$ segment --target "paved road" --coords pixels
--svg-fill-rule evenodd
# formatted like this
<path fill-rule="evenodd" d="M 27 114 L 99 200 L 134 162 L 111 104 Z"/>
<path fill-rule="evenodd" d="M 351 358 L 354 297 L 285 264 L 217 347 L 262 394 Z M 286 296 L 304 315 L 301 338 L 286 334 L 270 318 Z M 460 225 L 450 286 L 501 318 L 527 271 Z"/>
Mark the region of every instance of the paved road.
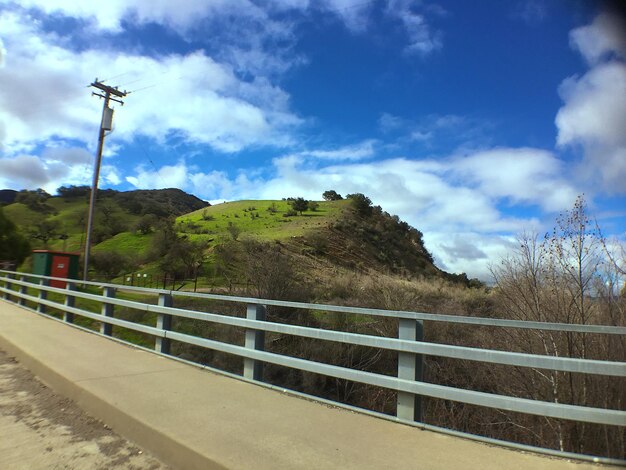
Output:
<path fill-rule="evenodd" d="M 497 470 L 582 470 L 596 466 L 481 444 L 327 406 L 212 373 L 103 338 L 43 317 L 0 300 L 0 348 L 14 355 L 58 392 L 63 394 L 122 434 L 153 452 L 164 462 L 176 468 L 205 470 L 209 468 L 270 470 L 317 469 L 418 469 L 433 470 L 466 469 Z M 123 451 L 121 455 L 134 455 L 133 451 Z M 41 439 L 41 434 L 34 434 L 34 440 Z"/>
<path fill-rule="evenodd" d="M 41 382 L 4 351 L 0 350 L 0 468 L 16 470 L 59 469 L 108 469 L 163 470 L 167 468 L 156 459 L 116 434 L 106 425 L 88 415 L 68 399 L 56 394 Z"/>

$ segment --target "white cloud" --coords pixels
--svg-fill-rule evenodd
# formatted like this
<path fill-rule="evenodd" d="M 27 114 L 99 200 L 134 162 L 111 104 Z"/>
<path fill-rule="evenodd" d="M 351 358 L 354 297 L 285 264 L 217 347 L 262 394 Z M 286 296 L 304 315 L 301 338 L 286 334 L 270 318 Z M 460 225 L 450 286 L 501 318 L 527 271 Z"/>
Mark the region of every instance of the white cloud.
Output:
<path fill-rule="evenodd" d="M 309 156 L 324 160 L 351 160 L 353 161 L 365 159 L 374 155 L 374 150 L 377 140 L 369 139 L 358 144 L 346 146 L 337 149 L 327 150 L 316 150 L 299 152 L 299 155 L 304 156 Z"/>
<path fill-rule="evenodd" d="M 182 161 L 175 165 L 167 165 L 153 171 L 141 166 L 136 169 L 136 176 L 126 176 L 126 181 L 139 189 L 152 189 L 175 188 L 189 188 L 189 174 L 190 170 Z"/>
<path fill-rule="evenodd" d="M 156 84 L 154 88 L 128 95 L 125 107 L 116 111 L 115 130 L 110 139 L 114 143 L 118 140 L 129 141 L 140 134 L 162 141 L 171 133 L 179 133 L 189 141 L 207 144 L 220 151 L 233 152 L 250 145 L 286 145 L 289 141 L 289 130 L 300 123 L 300 119 L 289 111 L 288 94 L 261 77 L 249 82 L 240 80 L 228 65 L 217 62 L 200 51 L 185 55 L 171 55 L 152 57 L 102 50 L 72 51 L 64 48 L 62 41 L 56 35 L 43 32 L 35 21 L 4 11 L 0 16 L 0 27 L 7 52 L 4 68 L 0 70 L 0 127 L 4 136 L 0 144 L 8 154 L 31 151 L 36 144 L 48 141 L 52 138 L 77 140 L 94 145 L 101 105 L 85 87 L 97 75 L 103 77 L 123 74 L 126 80 L 142 80 L 141 86 Z M 46 77 L 46 86 L 41 86 L 41 77 Z"/>
<path fill-rule="evenodd" d="M 492 282 L 490 266 L 494 261 L 502 258 L 516 246 L 515 240 L 513 236 L 468 231 L 451 234 L 447 232 L 429 231 L 424 233 L 424 241 L 426 246 L 433 255 L 437 265 L 449 272 L 459 273 L 464 272 L 471 278 L 475 277 L 485 282 Z"/>
<path fill-rule="evenodd" d="M 126 178 L 138 187 L 167 187 L 175 184 L 207 200 L 272 199 L 301 196 L 310 199 L 320 199 L 322 191 L 334 189 L 343 194 L 362 192 L 371 198 L 373 202 L 423 231 L 427 247 L 443 267 L 454 272 L 467 272 L 469 276 L 489 280 L 488 264 L 511 248 L 511 234 L 525 230 L 540 229 L 542 222 L 534 218 L 507 216 L 498 207 L 504 203 L 540 206 L 546 213 L 569 208 L 576 194 L 560 176 L 562 168 L 554 155 L 541 149 L 498 149 L 439 160 L 413 160 L 402 158 L 368 162 L 340 161 L 332 165 L 311 155 L 316 152 L 288 155 L 274 160 L 272 175 L 262 176 L 268 172 L 240 172 L 233 176 L 217 171 L 206 173 L 183 162 L 153 171 L 140 168 L 135 176 Z"/>
<path fill-rule="evenodd" d="M 57 188 L 63 185 L 79 185 L 90 184 L 93 168 L 93 156 L 83 148 L 50 148 L 43 152 L 41 157 L 21 154 L 17 156 L 0 158 L 0 187 L 13 189 L 36 188 L 40 187 L 51 193 L 55 193 Z M 119 184 L 119 179 L 114 179 L 118 170 L 103 166 L 103 179 L 111 184 Z"/>
<path fill-rule="evenodd" d="M 613 53 L 623 58 L 626 58 L 626 24 L 621 17 L 607 13 L 602 13 L 595 18 L 591 25 L 588 25 L 577 28 L 570 32 L 570 42 L 573 48 L 577 48 L 590 65 L 596 64 L 609 55 Z"/>
<path fill-rule="evenodd" d="M 595 67 L 582 77 L 570 77 L 563 82 L 559 89 L 559 93 L 565 104 L 559 111 L 556 117 L 556 124 L 558 128 L 557 142 L 559 145 L 592 142 L 613 145 L 624 143 L 626 136 L 624 124 L 626 120 L 626 65 L 619 62 L 609 62 Z"/>
<path fill-rule="evenodd" d="M 4 67 L 6 54 L 6 49 L 4 48 L 4 44 L 1 38 L 0 39 L 0 69 Z"/>
<path fill-rule="evenodd" d="M 442 46 L 442 37 L 441 32 L 433 29 L 426 19 L 424 10 L 419 3 L 412 0 L 389 0 L 386 11 L 388 15 L 395 18 L 400 21 L 403 25 L 407 34 L 408 44 L 405 49 L 407 53 L 412 54 L 427 55 L 441 48 Z M 443 13 L 439 10 L 439 14 Z"/>
<path fill-rule="evenodd" d="M 581 77 L 575 76 L 567 78 L 559 88 L 559 93 L 564 103 L 556 115 L 555 122 L 558 129 L 557 144 L 561 146 L 580 146 L 583 151 L 583 162 L 578 172 L 592 184 L 609 193 L 626 193 L 626 78 L 626 65 L 620 58 L 626 58 L 626 39 L 617 19 L 604 14 L 597 17 L 591 25 L 575 29 L 571 34 L 571 42 L 593 67 Z"/>
<path fill-rule="evenodd" d="M 454 159 L 449 168 L 452 173 L 458 175 L 468 184 L 477 185 L 481 193 L 493 198 L 502 199 L 515 204 L 535 204 L 550 212 L 555 212 L 569 206 L 575 199 L 577 192 L 567 180 L 563 163 L 551 152 L 530 148 L 502 148 L 479 152 L 469 156 Z"/>
<path fill-rule="evenodd" d="M 96 2 L 68 0 L 20 0 L 20 5 L 24 8 L 32 8 L 43 12 L 48 15 L 60 15 L 84 20 L 103 30 L 119 31 L 122 27 L 122 21 L 127 20 L 142 24 L 154 22 L 167 25 L 177 29 L 187 29 L 199 20 L 216 12 L 227 10 L 233 13 L 250 12 L 251 15 L 258 10 L 253 3 L 245 0 L 214 0 L 202 2 L 186 0 L 175 2 L 167 0 L 107 0 L 106 7 Z M 13 0 L 0 0 L 0 4 L 12 4 Z"/>
<path fill-rule="evenodd" d="M 264 74 L 270 70 L 281 71 L 307 59 L 291 56 L 289 44 L 285 49 L 275 46 L 286 39 L 293 41 L 295 22 L 279 18 L 286 12 L 299 14 L 301 18 L 320 10 L 336 17 L 353 33 L 362 33 L 367 30 L 375 2 L 364 2 L 360 0 L 325 0 L 314 2 L 307 0 L 269 0 L 261 3 L 250 0 L 221 0 L 199 1 L 186 0 L 175 2 L 168 0 L 109 0 L 105 7 L 95 2 L 68 0 L 21 0 L 18 8 L 14 0 L 0 0 L 0 5 L 24 11 L 35 10 L 49 16 L 60 16 L 84 21 L 86 31 L 116 33 L 123 31 L 125 23 L 140 25 L 154 23 L 166 27 L 188 39 L 203 40 L 201 28 L 208 29 L 214 40 L 219 39 L 219 56 L 228 60 L 235 69 L 250 71 L 262 69 Z M 441 47 L 441 32 L 432 29 L 425 16 L 442 16 L 446 12 L 438 5 L 425 5 L 415 0 L 389 0 L 384 14 L 402 23 L 408 43 L 405 51 L 425 55 Z M 217 23 L 237 19 L 237 28 L 221 28 Z M 273 42 L 274 48 L 269 54 L 263 42 Z"/>
<path fill-rule="evenodd" d="M 383 113 L 380 117 L 378 121 L 378 125 L 381 131 L 385 133 L 395 131 L 401 129 L 405 126 L 405 120 L 397 116 L 393 115 L 389 113 Z"/>
<path fill-rule="evenodd" d="M 322 0 L 319 5 L 328 10 L 342 20 L 347 28 L 354 32 L 361 32 L 365 31 L 367 27 L 369 14 L 372 6 L 372 2 L 365 2 L 358 0 Z"/>
<path fill-rule="evenodd" d="M 346 193 L 363 192 L 386 210 L 400 215 L 416 226 L 454 231 L 471 229 L 478 232 L 506 232 L 521 230 L 528 221 L 504 216 L 498 209 L 498 204 L 509 199 L 517 203 L 538 205 L 546 211 L 556 211 L 569 207 L 576 194 L 558 175 L 560 167 L 553 156 L 545 151 L 529 149 L 499 149 L 463 157 L 455 157 L 439 161 L 429 160 L 422 161 L 400 158 L 364 163 L 347 161 L 337 164 L 320 166 L 314 160 L 306 159 L 302 153 L 274 159 L 272 177 L 263 177 L 253 171 L 230 177 L 223 172 L 205 173 L 183 162 L 152 171 L 139 166 L 136 175 L 125 178 L 137 187 L 161 188 L 175 186 L 192 191 L 206 199 L 244 199 L 248 198 L 277 199 L 292 196 L 300 196 L 310 199 L 319 199 L 323 191 L 333 189 Z"/>

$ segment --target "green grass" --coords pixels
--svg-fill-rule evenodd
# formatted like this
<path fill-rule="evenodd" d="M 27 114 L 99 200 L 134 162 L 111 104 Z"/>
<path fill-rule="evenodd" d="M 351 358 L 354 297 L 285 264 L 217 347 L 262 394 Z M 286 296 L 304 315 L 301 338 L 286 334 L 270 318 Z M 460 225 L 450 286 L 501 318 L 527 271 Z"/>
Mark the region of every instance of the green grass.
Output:
<path fill-rule="evenodd" d="M 336 218 L 347 205 L 348 201 L 320 201 L 317 211 L 307 211 L 300 215 L 285 217 L 286 213 L 291 210 L 290 204 L 283 200 L 245 200 L 218 204 L 178 217 L 176 227 L 179 234 L 185 234 L 191 240 L 207 241 L 218 244 L 231 238 L 228 228 L 230 222 L 240 230 L 239 238 L 247 237 L 265 241 L 282 240 L 303 235 L 309 230 L 323 227 Z M 85 217 L 87 202 L 85 198 L 68 199 L 54 197 L 45 202 L 57 212 L 46 215 L 32 210 L 20 202 L 3 207 L 7 217 L 15 222 L 25 231 L 29 231 L 44 218 L 59 223 L 60 232 L 68 234 L 67 240 L 54 239 L 49 241 L 49 249 L 71 251 L 80 251 L 84 243 Z M 150 245 L 152 235 L 134 234 L 132 230 L 140 216 L 130 214 L 105 199 L 96 206 L 96 219 L 103 219 L 102 204 L 108 204 L 111 215 L 122 222 L 129 229 L 93 247 L 95 251 L 118 251 L 125 254 L 145 254 Z M 40 242 L 33 240 L 33 248 L 43 248 Z"/>
<path fill-rule="evenodd" d="M 102 242 L 94 247 L 94 252 L 103 251 L 116 251 L 128 255 L 143 255 L 149 249 L 153 234 L 142 235 L 138 233 L 128 232 L 122 232 L 109 239 Z"/>
<path fill-rule="evenodd" d="M 23 232 L 27 234 L 34 229 L 37 223 L 43 220 L 49 220 L 58 224 L 57 232 L 69 235 L 67 240 L 53 239 L 48 242 L 48 249 L 68 251 L 80 251 L 83 247 L 88 207 L 88 202 L 86 198 L 78 198 L 70 199 L 58 197 L 52 197 L 45 202 L 55 211 L 51 213 L 43 213 L 32 210 L 22 203 L 15 203 L 5 206 L 3 210 L 7 217 L 18 225 Z M 139 219 L 139 215 L 130 214 L 108 199 L 104 199 L 96 203 L 95 224 L 106 224 L 105 220 L 104 207 L 108 208 L 111 217 L 115 219 L 123 226 L 127 227 L 128 232 L 123 232 L 121 238 L 112 243 L 108 240 L 104 246 L 105 250 L 118 249 L 118 241 L 120 251 L 127 252 L 143 252 L 149 244 L 149 240 L 134 239 L 131 232 Z M 44 249 L 42 242 L 34 239 L 30 241 L 34 249 Z M 111 248 L 114 244 L 116 248 Z"/>
<path fill-rule="evenodd" d="M 284 239 L 296 236 L 302 236 L 309 230 L 326 226 L 330 221 L 335 219 L 347 205 L 347 201 L 320 201 L 317 211 L 307 211 L 300 215 L 286 217 L 283 215 L 292 209 L 287 201 L 257 200 L 244 200 L 219 204 L 184 215 L 177 218 L 177 230 L 188 234 L 191 239 L 213 239 L 217 241 L 230 238 L 227 226 L 231 223 L 241 230 L 239 237 L 249 237 L 267 241 Z M 198 226 L 197 228 L 188 227 L 189 222 Z M 275 206 L 276 212 L 267 210 Z M 203 220 L 205 215 L 212 220 Z"/>
<path fill-rule="evenodd" d="M 287 200 L 245 200 L 214 205 L 180 216 L 176 220 L 176 229 L 179 235 L 194 241 L 210 242 L 206 253 L 205 268 L 211 271 L 215 261 L 214 247 L 232 239 L 228 229 L 230 223 L 239 229 L 239 240 L 250 238 L 266 242 L 287 240 L 305 235 L 312 230 L 326 227 L 340 216 L 350 201 L 319 201 L 317 210 L 284 217 L 292 208 Z M 32 230 L 37 222 L 45 218 L 58 223 L 61 232 L 69 235 L 66 240 L 53 239 L 48 242 L 48 250 L 81 252 L 85 241 L 85 220 L 88 202 L 84 197 L 72 199 L 53 197 L 45 202 L 54 209 L 54 213 L 45 214 L 33 211 L 23 204 L 15 203 L 4 207 L 5 214 L 25 231 Z M 141 263 L 151 246 L 155 233 L 144 235 L 132 231 L 140 216 L 128 213 L 110 199 L 104 199 L 96 204 L 96 225 L 104 216 L 104 209 L 108 209 L 109 216 L 120 221 L 129 229 L 93 246 L 93 252 L 113 251 L 126 255 L 131 255 Z M 162 275 L 161 268 L 156 260 L 130 270 L 156 276 Z M 31 239 L 33 249 L 44 249 L 42 241 Z M 123 283 L 126 279 L 119 277 L 113 281 Z M 219 280 L 213 279 L 208 285 L 212 285 Z"/>
<path fill-rule="evenodd" d="M 32 226 L 41 220 L 41 214 L 32 210 L 25 205 L 20 203 L 14 203 L 3 207 L 3 211 L 6 216 L 21 228 L 23 229 L 27 227 Z"/>

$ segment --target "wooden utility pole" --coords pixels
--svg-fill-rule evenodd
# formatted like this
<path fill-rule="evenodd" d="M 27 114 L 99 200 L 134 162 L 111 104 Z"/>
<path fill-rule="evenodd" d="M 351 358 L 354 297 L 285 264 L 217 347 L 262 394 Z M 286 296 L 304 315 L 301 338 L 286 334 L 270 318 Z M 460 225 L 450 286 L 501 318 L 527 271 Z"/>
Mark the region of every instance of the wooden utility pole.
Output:
<path fill-rule="evenodd" d="M 87 281 L 91 243 L 91 237 L 94 217 L 95 203 L 97 193 L 99 176 L 105 136 L 105 131 L 112 131 L 112 123 L 113 109 L 109 107 L 110 100 L 124 105 L 122 99 L 129 93 L 125 91 L 123 92 L 114 87 L 109 86 L 97 80 L 97 78 L 90 86 L 102 91 L 100 92 L 92 92 L 92 94 L 104 99 L 101 123 L 99 133 L 98 145 L 93 177 L 90 197 L 87 228 L 87 232 L 84 253 L 84 259 L 83 280 Z"/>

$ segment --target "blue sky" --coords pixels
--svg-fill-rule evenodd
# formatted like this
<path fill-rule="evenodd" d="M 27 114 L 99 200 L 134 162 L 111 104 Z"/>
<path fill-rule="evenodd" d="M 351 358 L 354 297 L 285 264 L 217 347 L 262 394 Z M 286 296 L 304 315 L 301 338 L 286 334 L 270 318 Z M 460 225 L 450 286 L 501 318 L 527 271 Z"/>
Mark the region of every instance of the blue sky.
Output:
<path fill-rule="evenodd" d="M 582 192 L 606 233 L 624 239 L 626 232 L 626 42 L 623 19 L 602 9 L 601 3 L 577 1 L 460 1 L 374 0 L 253 0 L 178 1 L 110 0 L 105 5 L 69 0 L 0 0 L 0 187 L 17 189 L 42 187 L 52 193 L 61 185 L 90 183 L 101 105 L 86 86 L 96 77 L 130 92 L 123 107 L 115 106 L 114 131 L 107 137 L 100 186 L 118 189 L 177 187 L 210 201 L 298 196 L 319 200 L 323 191 L 332 188 L 342 194 L 360 192 L 422 231 L 427 245 L 441 268 L 488 280 L 488 266 L 512 248 L 520 231 L 548 232 L 558 212 L 571 207 Z"/>

